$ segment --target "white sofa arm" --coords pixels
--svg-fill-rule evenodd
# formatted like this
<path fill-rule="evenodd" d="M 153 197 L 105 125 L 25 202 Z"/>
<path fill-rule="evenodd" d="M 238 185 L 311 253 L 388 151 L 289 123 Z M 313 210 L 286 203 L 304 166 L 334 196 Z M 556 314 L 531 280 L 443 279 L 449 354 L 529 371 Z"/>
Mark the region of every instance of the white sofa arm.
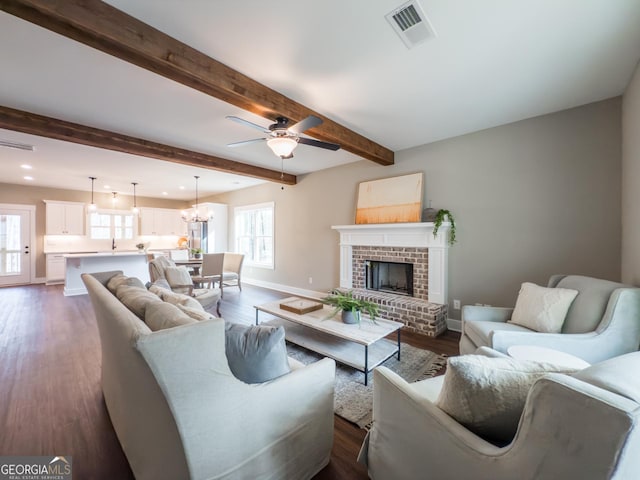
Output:
<path fill-rule="evenodd" d="M 475 305 L 465 305 L 462 309 L 462 321 L 482 321 L 505 322 L 510 319 L 514 309 L 505 307 L 490 307 Z"/>
<path fill-rule="evenodd" d="M 329 459 L 333 438 L 333 403 L 335 372 L 335 361 L 325 359 L 263 384 L 248 385 L 235 378 L 228 367 L 224 347 L 224 320 L 214 319 L 158 332 L 140 339 L 137 346 L 153 372 L 172 412 L 181 438 L 192 479 L 217 478 L 257 478 L 267 470 L 275 479 L 287 476 L 298 478 L 310 477 Z M 304 458 L 304 469 L 292 474 L 290 458 Z"/>

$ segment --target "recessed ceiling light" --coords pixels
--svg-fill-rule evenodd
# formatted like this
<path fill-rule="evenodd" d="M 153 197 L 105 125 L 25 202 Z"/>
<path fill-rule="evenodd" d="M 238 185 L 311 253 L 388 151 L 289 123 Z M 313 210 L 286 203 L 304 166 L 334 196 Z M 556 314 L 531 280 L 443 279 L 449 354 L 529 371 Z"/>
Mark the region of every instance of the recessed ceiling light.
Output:
<path fill-rule="evenodd" d="M 104 185 L 104 188 L 107 189 L 111 189 L 110 185 Z"/>
<path fill-rule="evenodd" d="M 233 182 L 232 183 L 232 184 L 237 185 L 241 184 L 240 183 L 239 181 L 235 181 Z"/>
<path fill-rule="evenodd" d="M 34 180 L 34 178 L 30 176 L 24 176 L 23 178 L 28 181 L 30 181 Z"/>
<path fill-rule="evenodd" d="M 181 190 L 184 190 L 186 188 L 183 186 L 179 186 L 180 191 Z"/>
<path fill-rule="evenodd" d="M 32 168 L 32 166 L 27 164 L 23 164 L 22 163 L 21 168 L 27 170 L 31 170 Z"/>
<path fill-rule="evenodd" d="M 166 192 L 162 192 L 162 196 L 163 195 L 165 196 L 169 194 L 165 191 Z"/>

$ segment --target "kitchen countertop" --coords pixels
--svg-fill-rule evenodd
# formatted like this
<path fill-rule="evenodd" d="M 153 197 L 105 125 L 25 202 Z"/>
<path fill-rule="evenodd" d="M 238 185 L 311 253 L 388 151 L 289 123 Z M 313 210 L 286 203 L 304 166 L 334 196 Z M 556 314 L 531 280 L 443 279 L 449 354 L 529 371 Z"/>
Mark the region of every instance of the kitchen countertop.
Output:
<path fill-rule="evenodd" d="M 93 257 L 116 256 L 140 255 L 144 255 L 144 252 L 134 251 L 119 251 L 115 251 L 97 252 L 75 253 L 71 253 L 63 254 L 64 258 L 76 258 Z"/>

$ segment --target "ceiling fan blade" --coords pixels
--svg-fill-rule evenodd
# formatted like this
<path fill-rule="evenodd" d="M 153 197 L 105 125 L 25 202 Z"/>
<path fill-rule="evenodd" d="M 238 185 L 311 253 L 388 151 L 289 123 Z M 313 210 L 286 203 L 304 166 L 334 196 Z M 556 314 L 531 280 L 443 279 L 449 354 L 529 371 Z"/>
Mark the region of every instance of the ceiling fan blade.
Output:
<path fill-rule="evenodd" d="M 227 144 L 227 147 L 236 147 L 259 142 L 262 142 L 266 140 L 266 138 L 257 138 L 259 139 L 254 139 L 237 142 Z"/>
<path fill-rule="evenodd" d="M 340 149 L 340 145 L 321 141 L 316 140 L 302 137 L 298 138 L 298 143 L 322 148 L 334 151 Z"/>
<path fill-rule="evenodd" d="M 226 118 L 233 121 L 249 127 L 254 128 L 261 131 L 261 132 L 269 134 L 270 130 L 266 128 L 236 116 L 226 116 Z"/>
<path fill-rule="evenodd" d="M 317 126 L 323 123 L 323 120 L 316 116 L 310 115 L 304 119 L 288 128 L 288 130 L 294 133 L 299 134 L 307 130 Z"/>

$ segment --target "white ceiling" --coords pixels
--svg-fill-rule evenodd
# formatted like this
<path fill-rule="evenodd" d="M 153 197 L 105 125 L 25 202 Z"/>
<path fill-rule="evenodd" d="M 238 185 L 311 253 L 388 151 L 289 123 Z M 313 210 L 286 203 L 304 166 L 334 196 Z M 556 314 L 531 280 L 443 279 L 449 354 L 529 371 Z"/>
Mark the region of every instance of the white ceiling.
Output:
<path fill-rule="evenodd" d="M 402 4 L 403 0 L 327 0 L 320 2 L 308 0 L 217 0 L 211 3 L 200 0 L 107 0 L 115 6 L 241 72 L 395 151 L 623 94 L 640 56 L 640 1 L 629 0 L 419 0 L 438 37 L 408 50 L 384 19 L 385 14 Z M 265 126 L 271 122 L 2 12 L 0 16 L 0 104 L 277 170 L 282 166 L 263 142 L 231 150 L 225 144 L 261 136 L 259 132 L 226 120 L 225 115 L 236 115 Z M 195 175 L 200 175 L 200 196 L 262 183 L 254 179 L 178 165 L 0 130 L 0 139 L 36 145 L 35 153 L 0 148 L 0 182 L 90 190 L 89 176 L 99 177 L 96 186 L 106 184 L 119 191 L 130 192 L 132 180 L 139 182 L 138 195 L 160 198 L 164 190 L 174 199 L 193 199 Z M 284 161 L 284 171 L 298 175 L 361 159 L 345 151 L 331 152 L 303 145 L 297 148 L 294 159 Z M 33 164 L 32 181 L 24 181 L 23 163 Z"/>

